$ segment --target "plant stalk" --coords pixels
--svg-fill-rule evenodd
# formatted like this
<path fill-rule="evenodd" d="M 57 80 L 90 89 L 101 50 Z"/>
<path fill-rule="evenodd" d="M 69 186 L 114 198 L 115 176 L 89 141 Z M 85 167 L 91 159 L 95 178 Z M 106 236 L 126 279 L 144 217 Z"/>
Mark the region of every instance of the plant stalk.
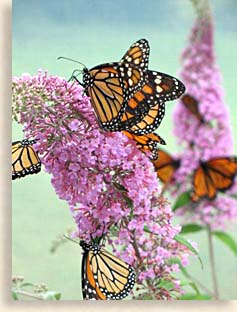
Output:
<path fill-rule="evenodd" d="M 211 291 L 197 279 L 190 274 L 186 270 L 184 275 L 199 286 L 201 288 L 202 288 L 203 291 L 205 291 L 205 293 L 212 297 L 214 297 L 214 295 L 212 291 Z"/>
<path fill-rule="evenodd" d="M 21 295 L 29 297 L 35 299 L 39 300 L 43 300 L 43 298 L 41 296 L 37 295 L 21 290 L 15 290 L 15 293 Z"/>
<path fill-rule="evenodd" d="M 213 241 L 212 232 L 210 226 L 208 226 L 207 229 L 208 235 L 209 253 L 210 263 L 212 278 L 214 290 L 214 297 L 217 301 L 218 300 L 220 299 L 219 294 L 218 284 L 217 279 L 215 263 L 214 250 Z"/>

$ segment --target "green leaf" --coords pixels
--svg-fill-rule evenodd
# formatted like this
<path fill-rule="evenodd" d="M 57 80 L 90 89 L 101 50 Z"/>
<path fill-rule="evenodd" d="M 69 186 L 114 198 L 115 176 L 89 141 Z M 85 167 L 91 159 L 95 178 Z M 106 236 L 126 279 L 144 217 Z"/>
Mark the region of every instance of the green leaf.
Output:
<path fill-rule="evenodd" d="M 153 234 L 152 233 L 146 225 L 144 225 L 144 228 L 143 228 L 145 232 L 149 233 Z"/>
<path fill-rule="evenodd" d="M 190 286 L 196 293 L 196 295 L 200 295 L 199 289 L 198 288 L 195 282 L 191 281 L 181 281 L 181 286 Z"/>
<path fill-rule="evenodd" d="M 147 293 L 143 293 L 143 294 L 138 295 L 136 299 L 141 300 L 153 300 L 154 299 L 151 295 Z"/>
<path fill-rule="evenodd" d="M 55 295 L 55 299 L 58 300 L 62 299 L 61 298 L 61 293 L 56 293 Z"/>
<path fill-rule="evenodd" d="M 180 233 L 180 234 L 184 234 L 196 232 L 200 231 L 204 229 L 203 227 L 197 224 L 193 223 L 189 224 L 187 224 L 183 226 L 182 225 L 182 229 Z"/>
<path fill-rule="evenodd" d="M 117 182 L 113 182 L 113 184 L 118 191 L 122 193 L 128 193 L 128 190 L 121 184 Z"/>
<path fill-rule="evenodd" d="M 220 231 L 213 231 L 212 234 L 224 243 L 237 257 L 237 245 L 234 239 L 228 234 L 224 232 Z"/>
<path fill-rule="evenodd" d="M 186 294 L 182 296 L 178 299 L 183 300 L 210 300 L 212 299 L 209 295 L 203 294 L 198 295 L 192 294 Z"/>
<path fill-rule="evenodd" d="M 171 281 L 169 281 L 162 279 L 159 281 L 158 287 L 161 288 L 168 290 L 170 290 L 174 288 L 174 283 Z"/>
<path fill-rule="evenodd" d="M 12 291 L 12 298 L 15 300 L 19 300 L 17 293 L 14 291 Z"/>
<path fill-rule="evenodd" d="M 57 292 L 52 291 L 48 291 L 44 294 L 43 294 L 42 298 L 45 300 L 60 300 L 61 296 L 61 294 Z"/>
<path fill-rule="evenodd" d="M 180 208 L 186 205 L 190 202 L 190 191 L 189 191 L 182 193 L 178 198 L 172 208 L 172 211 L 175 211 Z"/>
<path fill-rule="evenodd" d="M 178 242 L 185 246 L 198 257 L 198 258 L 200 262 L 202 270 L 203 268 L 203 264 L 200 256 L 198 251 L 192 246 L 190 242 L 189 242 L 184 238 L 180 235 L 179 234 L 175 235 L 174 239 Z"/>
<path fill-rule="evenodd" d="M 168 264 L 172 264 L 170 265 L 174 264 L 178 264 L 181 268 L 182 265 L 180 259 L 176 257 L 173 257 L 168 260 Z"/>
<path fill-rule="evenodd" d="M 34 284 L 29 282 L 24 282 L 26 283 L 22 283 L 18 286 L 21 288 L 28 287 L 34 287 L 35 285 Z"/>
<path fill-rule="evenodd" d="M 184 276 L 185 276 L 190 279 L 190 278 L 189 274 L 185 268 L 184 268 L 181 264 L 180 269 Z"/>
<path fill-rule="evenodd" d="M 188 273 L 186 269 L 182 266 L 181 261 L 179 258 L 173 257 L 174 258 L 170 258 L 168 262 L 170 264 L 178 264 L 181 272 L 182 272 L 184 276 L 190 280 L 191 279 L 189 274 Z M 194 289 L 197 295 L 201 294 L 200 293 L 198 287 L 194 281 L 193 283 L 192 279 L 191 281 L 181 281 L 181 286 L 185 286 L 188 285 Z"/>
<path fill-rule="evenodd" d="M 123 195 L 123 197 L 125 200 L 127 204 L 130 209 L 130 214 L 129 216 L 132 220 L 134 211 L 133 201 L 127 196 Z"/>

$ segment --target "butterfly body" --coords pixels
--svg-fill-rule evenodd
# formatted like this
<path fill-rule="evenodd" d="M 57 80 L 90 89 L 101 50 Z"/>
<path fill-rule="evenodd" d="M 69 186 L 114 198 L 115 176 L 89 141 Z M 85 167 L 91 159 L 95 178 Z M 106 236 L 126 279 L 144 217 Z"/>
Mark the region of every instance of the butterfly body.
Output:
<path fill-rule="evenodd" d="M 94 242 L 87 243 L 81 239 L 80 244 L 84 252 L 82 260 L 82 284 L 83 298 L 86 300 L 121 300 L 127 296 L 135 284 L 135 273 L 132 267 L 128 264 L 105 250 L 105 249 Z"/>
<path fill-rule="evenodd" d="M 30 174 L 34 174 L 40 172 L 41 168 L 41 162 L 39 158 L 37 153 L 33 149 L 32 145 L 36 143 L 36 140 L 31 140 L 25 139 L 21 141 L 12 142 L 12 180 L 23 177 Z"/>

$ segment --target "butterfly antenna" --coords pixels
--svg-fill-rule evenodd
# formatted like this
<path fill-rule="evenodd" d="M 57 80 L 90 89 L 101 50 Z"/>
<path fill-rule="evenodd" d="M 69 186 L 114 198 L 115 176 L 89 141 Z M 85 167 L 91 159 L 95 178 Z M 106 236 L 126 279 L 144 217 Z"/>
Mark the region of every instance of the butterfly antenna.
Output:
<path fill-rule="evenodd" d="M 63 236 L 67 239 L 77 244 L 79 243 L 68 236 L 64 234 Z"/>
<path fill-rule="evenodd" d="M 81 65 L 85 68 L 87 68 L 84 64 L 80 62 L 70 58 L 59 56 L 61 57 L 56 58 L 59 59 L 63 59 L 71 61 L 77 63 Z"/>

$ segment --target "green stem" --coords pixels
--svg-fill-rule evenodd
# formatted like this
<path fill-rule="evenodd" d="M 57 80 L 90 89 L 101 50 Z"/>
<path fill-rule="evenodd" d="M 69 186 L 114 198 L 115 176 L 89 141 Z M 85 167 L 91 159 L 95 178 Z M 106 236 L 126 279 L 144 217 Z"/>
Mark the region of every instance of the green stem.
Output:
<path fill-rule="evenodd" d="M 218 284 L 217 280 L 216 271 L 215 262 L 214 253 L 214 249 L 212 236 L 212 232 L 210 226 L 208 226 L 207 229 L 208 235 L 209 253 L 210 262 L 212 278 L 214 290 L 214 297 L 217 301 L 218 300 L 220 299 L 219 294 Z"/>
<path fill-rule="evenodd" d="M 209 295 L 212 297 L 214 297 L 214 294 L 204 285 L 197 279 L 190 274 L 186 270 L 184 275 L 192 281 L 198 285 L 200 285 L 198 286 L 204 290 L 202 291 L 204 291 Z"/>
<path fill-rule="evenodd" d="M 22 290 L 15 290 L 15 294 L 16 292 L 17 294 L 33 298 L 33 299 L 42 300 L 44 299 L 41 297 L 41 296 L 30 293 Z"/>

